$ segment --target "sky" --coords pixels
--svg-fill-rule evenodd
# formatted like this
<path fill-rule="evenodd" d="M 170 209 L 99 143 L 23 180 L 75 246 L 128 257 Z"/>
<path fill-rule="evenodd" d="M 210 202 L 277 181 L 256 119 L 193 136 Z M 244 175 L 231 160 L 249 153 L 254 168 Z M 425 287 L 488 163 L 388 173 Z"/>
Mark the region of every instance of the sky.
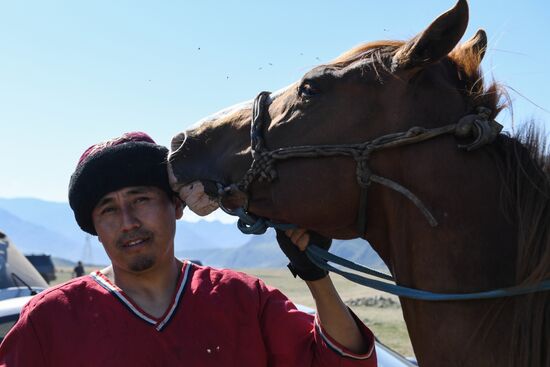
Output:
<path fill-rule="evenodd" d="M 160 144 L 169 145 L 172 136 L 204 117 L 233 104 L 250 99 L 263 90 L 275 91 L 297 80 L 312 67 L 331 60 L 348 49 L 363 42 L 384 39 L 409 39 L 422 30 L 438 15 L 455 4 L 449 0 L 383 1 L 362 0 L 317 1 L 234 1 L 230 0 L 158 1 L 121 0 L 67 1 L 0 1 L 0 198 L 30 197 L 66 203 L 68 181 L 80 155 L 88 146 L 129 131 L 146 131 Z M 482 66 L 487 79 L 493 78 L 508 87 L 513 101 L 513 122 L 509 113 L 500 114 L 499 119 L 509 131 L 523 120 L 535 118 L 543 125 L 550 121 L 550 39 L 550 2 L 542 0 L 508 1 L 470 0 L 470 23 L 463 41 L 472 36 L 478 28 L 486 29 L 489 39 L 488 51 Z"/>

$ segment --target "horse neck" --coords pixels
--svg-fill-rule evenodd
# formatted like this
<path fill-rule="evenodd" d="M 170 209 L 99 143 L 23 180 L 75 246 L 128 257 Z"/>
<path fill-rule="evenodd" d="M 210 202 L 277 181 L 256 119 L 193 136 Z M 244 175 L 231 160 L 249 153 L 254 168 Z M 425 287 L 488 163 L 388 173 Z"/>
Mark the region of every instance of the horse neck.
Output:
<path fill-rule="evenodd" d="M 468 287 L 478 288 L 495 286 L 494 279 L 499 279 L 505 285 L 514 283 L 514 273 L 517 230 L 510 222 L 502 210 L 499 174 L 490 156 L 482 152 L 470 153 L 458 151 L 454 139 L 445 137 L 435 141 L 411 146 L 385 154 L 380 160 L 375 172 L 402 184 L 417 196 L 433 214 L 438 222 L 437 227 L 431 227 L 418 208 L 404 196 L 387 188 L 374 185 L 369 197 L 377 197 L 379 208 L 384 208 L 371 217 L 370 227 L 375 229 L 367 239 L 375 246 L 397 278 L 419 286 L 434 287 L 434 291 L 443 291 L 451 287 L 455 290 L 469 291 Z"/>
<path fill-rule="evenodd" d="M 375 216 L 370 216 L 374 228 L 392 229 L 375 231 L 367 238 L 381 255 L 399 284 L 440 293 L 461 293 L 481 291 L 514 285 L 517 229 L 508 220 L 501 209 L 499 175 L 489 155 L 482 152 L 468 153 L 458 151 L 453 138 L 442 138 L 436 141 L 421 144 L 390 152 L 379 160 L 380 170 L 387 172 L 387 176 L 405 186 L 421 199 L 438 221 L 438 227 L 432 228 L 415 205 L 397 193 L 378 186 L 371 196 L 376 196 L 384 210 Z M 493 352 L 503 347 L 501 335 L 507 332 L 508 325 L 502 320 L 510 320 L 513 308 L 501 302 L 471 302 L 467 305 L 454 303 L 436 303 L 402 300 L 404 315 L 415 351 L 425 365 L 497 365 L 500 357 Z M 466 347 L 476 356 L 478 364 L 468 363 Z M 492 331 L 486 334 L 480 326 L 480 321 Z M 468 345 L 467 340 L 483 341 L 478 344 Z"/>

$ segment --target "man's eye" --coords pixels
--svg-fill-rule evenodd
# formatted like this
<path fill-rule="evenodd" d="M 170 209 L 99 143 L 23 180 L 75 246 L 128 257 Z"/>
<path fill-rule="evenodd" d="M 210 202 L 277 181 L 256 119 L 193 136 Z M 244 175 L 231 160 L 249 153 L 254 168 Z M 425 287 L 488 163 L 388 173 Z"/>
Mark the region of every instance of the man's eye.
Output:
<path fill-rule="evenodd" d="M 113 207 L 104 207 L 101 211 L 102 216 L 103 214 L 107 214 L 111 213 L 115 211 L 115 208 Z"/>
<path fill-rule="evenodd" d="M 140 197 L 136 198 L 135 202 L 138 203 L 143 203 L 149 201 L 149 198 L 147 197 Z"/>

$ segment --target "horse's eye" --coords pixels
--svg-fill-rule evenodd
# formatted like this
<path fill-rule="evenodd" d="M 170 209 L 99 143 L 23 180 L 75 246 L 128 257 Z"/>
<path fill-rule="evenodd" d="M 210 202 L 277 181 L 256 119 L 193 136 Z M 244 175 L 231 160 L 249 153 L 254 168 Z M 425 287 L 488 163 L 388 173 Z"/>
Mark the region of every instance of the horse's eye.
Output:
<path fill-rule="evenodd" d="M 303 82 L 298 89 L 298 95 L 303 98 L 310 98 L 318 94 L 319 94 L 319 89 L 314 86 L 309 82 Z"/>

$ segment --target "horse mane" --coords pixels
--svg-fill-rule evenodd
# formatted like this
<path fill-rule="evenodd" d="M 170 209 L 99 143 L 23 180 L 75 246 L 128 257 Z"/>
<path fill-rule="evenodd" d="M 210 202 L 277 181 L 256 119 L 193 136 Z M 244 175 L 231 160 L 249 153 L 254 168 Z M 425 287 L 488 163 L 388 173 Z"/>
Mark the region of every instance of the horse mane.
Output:
<path fill-rule="evenodd" d="M 511 222 L 517 226 L 516 284 L 524 286 L 537 284 L 550 278 L 550 231 L 548 225 L 550 221 L 550 159 L 545 139 L 539 128 L 531 121 L 525 125 L 512 137 L 502 133 L 491 148 L 502 182 L 502 202 Z M 511 345 L 514 349 L 514 360 L 510 366 L 550 366 L 550 356 L 548 346 L 550 323 L 550 299 L 547 292 L 539 292 L 509 299 L 502 302 L 513 302 L 515 311 L 514 318 L 510 323 L 511 335 Z"/>
<path fill-rule="evenodd" d="M 515 279 L 517 285 L 534 285 L 550 278 L 550 174 L 550 160 L 549 149 L 540 129 L 531 121 L 512 136 L 505 133 L 500 133 L 495 142 L 485 149 L 493 156 L 503 184 L 501 193 L 503 210 L 512 225 L 517 226 L 517 255 Z M 539 292 L 522 296 L 499 300 L 495 303 L 496 309 L 510 303 L 514 304 L 515 316 L 510 322 L 511 352 L 513 357 L 510 366 L 550 366 L 550 354 L 548 342 L 550 335 L 550 299 L 547 292 Z M 459 88 L 473 112 L 478 105 L 488 108 L 492 111 L 491 118 L 495 119 L 501 110 L 511 106 L 510 99 L 505 88 L 494 81 L 485 83 L 480 65 L 483 54 L 459 45 L 442 61 L 455 67 L 464 88 Z M 391 73 L 391 58 L 397 49 L 405 43 L 401 41 L 377 41 L 355 47 L 336 58 L 328 65 L 342 68 L 361 60 L 367 60 L 366 66 L 371 68 L 378 74 L 379 68 Z M 499 317 L 497 312 L 492 317 Z"/>
<path fill-rule="evenodd" d="M 488 149 L 495 162 L 503 184 L 501 190 L 503 210 L 512 224 L 517 227 L 517 249 L 515 283 L 522 286 L 535 285 L 550 278 L 550 232 L 548 224 L 550 220 L 550 159 L 547 142 L 540 128 L 531 120 L 521 128 L 512 136 L 502 133 Z M 550 355 L 548 351 L 548 345 L 550 325 L 550 299 L 547 292 L 539 292 L 500 301 L 503 303 L 512 302 L 514 306 L 514 319 L 510 321 L 512 356 L 509 366 L 550 366 Z M 506 90 L 494 81 L 486 86 L 480 69 L 481 57 L 470 50 L 457 47 L 449 56 L 450 61 L 456 64 L 459 74 L 463 76 L 468 87 L 465 92 L 474 107 L 482 106 L 492 109 L 492 119 L 504 108 L 511 106 Z"/>
<path fill-rule="evenodd" d="M 550 278 L 550 230 L 548 224 L 550 220 L 550 158 L 546 141 L 540 129 L 532 121 L 527 123 L 512 136 L 502 132 L 493 144 L 487 147 L 495 162 L 501 179 L 501 201 L 503 211 L 512 225 L 517 227 L 517 248 L 515 284 L 522 286 L 535 285 Z M 495 306 L 513 303 L 514 309 L 514 318 L 510 322 L 511 361 L 509 366 L 550 366 L 550 355 L 548 351 L 548 345 L 550 325 L 550 299 L 547 292 L 539 292 L 523 296 L 500 300 Z M 448 57 L 449 61 L 455 65 L 461 79 L 467 88 L 461 92 L 469 99 L 471 107 L 483 106 L 492 110 L 491 118 L 495 118 L 501 110 L 512 105 L 506 89 L 494 81 L 486 85 L 480 66 L 482 55 L 469 48 L 457 46 Z M 499 317 L 497 312 L 493 317 Z"/>

